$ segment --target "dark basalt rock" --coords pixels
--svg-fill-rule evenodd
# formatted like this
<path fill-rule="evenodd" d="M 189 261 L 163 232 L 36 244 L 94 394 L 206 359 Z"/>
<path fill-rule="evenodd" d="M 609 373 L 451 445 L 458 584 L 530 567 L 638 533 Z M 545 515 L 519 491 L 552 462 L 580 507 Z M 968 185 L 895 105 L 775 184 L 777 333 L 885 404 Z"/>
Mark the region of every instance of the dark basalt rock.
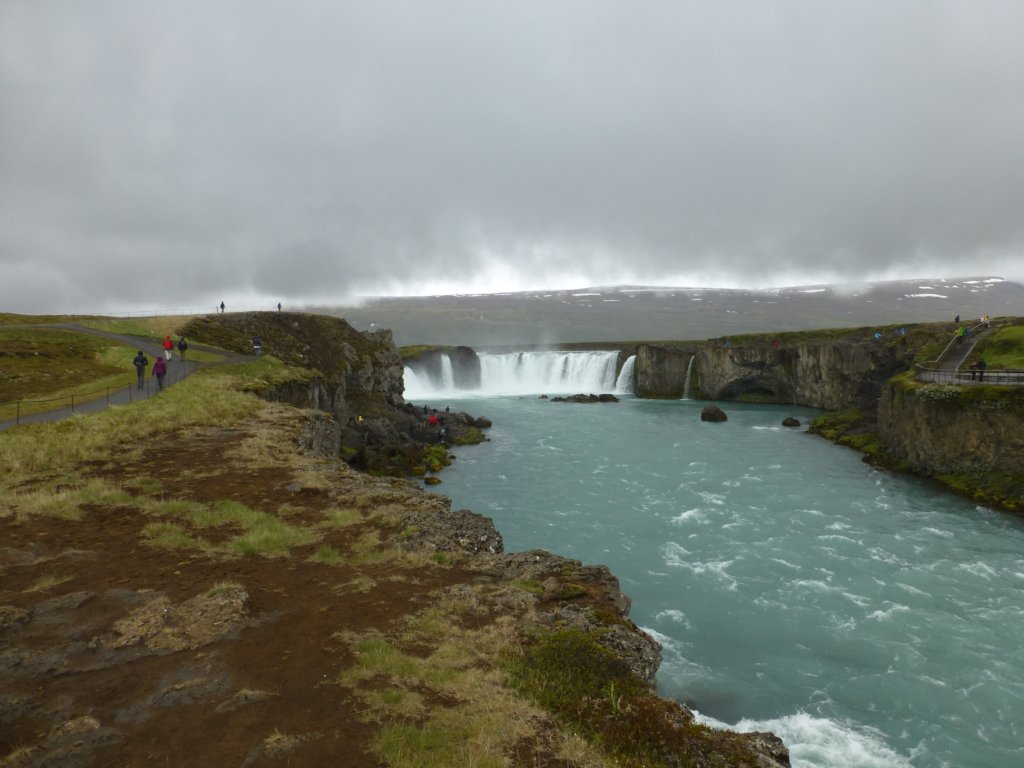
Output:
<path fill-rule="evenodd" d="M 599 395 L 591 394 L 578 394 L 570 396 L 557 396 L 551 399 L 552 402 L 597 403 L 595 402 L 619 402 L 619 398 L 611 394 L 603 394 Z"/>
<path fill-rule="evenodd" d="M 801 427 L 801 422 L 797 419 L 792 417 L 788 417 L 782 421 L 782 425 L 786 427 Z"/>
<path fill-rule="evenodd" d="M 701 413 L 701 421 L 712 422 L 722 422 L 727 421 L 727 415 L 716 405 L 709 405 L 704 408 Z"/>

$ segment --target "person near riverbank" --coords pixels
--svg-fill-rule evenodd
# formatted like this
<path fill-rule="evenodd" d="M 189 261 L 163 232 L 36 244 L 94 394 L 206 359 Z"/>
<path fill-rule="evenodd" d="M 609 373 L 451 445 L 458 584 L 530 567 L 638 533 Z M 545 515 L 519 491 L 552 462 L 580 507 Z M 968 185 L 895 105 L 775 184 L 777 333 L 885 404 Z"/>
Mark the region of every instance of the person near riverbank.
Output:
<path fill-rule="evenodd" d="M 132 361 L 137 371 L 137 388 L 143 388 L 144 382 L 145 371 L 148 366 L 148 360 L 141 349 Z"/>
<path fill-rule="evenodd" d="M 258 335 L 252 338 L 252 343 L 253 353 L 256 358 L 260 357 L 261 351 L 261 341 Z"/>
<path fill-rule="evenodd" d="M 163 383 L 167 370 L 164 358 L 157 356 L 153 366 L 152 374 L 156 377 L 159 389 L 163 390 Z"/>
<path fill-rule="evenodd" d="M 174 345 L 171 339 L 170 335 L 166 335 L 163 343 L 164 355 L 164 359 L 169 362 L 172 358 Z"/>
<path fill-rule="evenodd" d="M 180 358 L 184 360 L 188 346 L 187 341 L 183 335 L 178 341 L 177 346 L 179 353 Z"/>

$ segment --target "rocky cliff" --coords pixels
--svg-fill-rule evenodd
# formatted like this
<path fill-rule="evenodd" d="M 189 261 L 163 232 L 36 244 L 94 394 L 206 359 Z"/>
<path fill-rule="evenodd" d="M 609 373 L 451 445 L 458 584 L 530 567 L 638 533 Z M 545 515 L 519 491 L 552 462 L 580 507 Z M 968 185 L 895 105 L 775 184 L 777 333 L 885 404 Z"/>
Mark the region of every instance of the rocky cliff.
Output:
<path fill-rule="evenodd" d="M 687 373 L 690 369 L 690 363 L 699 347 L 688 348 L 671 346 L 642 344 L 637 347 L 634 371 L 634 390 L 637 397 L 663 399 L 677 399 L 682 397 L 685 390 Z"/>
<path fill-rule="evenodd" d="M 920 384 L 906 374 L 885 383 L 879 404 L 877 424 L 878 440 L 887 460 L 917 474 L 934 478 L 985 503 L 1020 512 L 1024 510 L 1024 387 L 958 386 L 938 384 Z"/>
<path fill-rule="evenodd" d="M 303 376 L 282 381 L 257 379 L 258 393 L 266 399 L 332 413 L 338 427 L 323 430 L 320 443 L 336 440 L 333 455 L 343 454 L 357 468 L 388 474 L 402 474 L 425 465 L 422 446 L 439 442 L 437 429 L 426 429 L 421 411 L 404 402 L 403 363 L 389 331 L 359 332 L 340 318 L 301 313 L 254 312 L 211 315 L 195 319 L 182 330 L 184 336 L 242 354 L 252 354 L 252 339 L 259 336 L 263 353 L 305 372 Z M 447 440 L 461 442 L 480 442 L 479 427 L 486 426 L 485 421 L 458 412 L 447 417 Z"/>
<path fill-rule="evenodd" d="M 873 329 L 855 329 L 850 331 L 751 336 L 684 346 L 642 345 L 638 348 L 636 366 L 636 394 L 641 397 L 674 398 L 682 396 L 688 371 L 693 395 L 698 398 L 721 400 L 753 399 L 827 409 L 850 408 L 873 408 L 885 380 L 911 366 L 922 336 L 890 330 L 878 339 Z"/>
<path fill-rule="evenodd" d="M 749 394 L 781 403 L 790 403 L 829 410 L 853 407 L 873 407 L 884 382 L 892 376 L 907 369 L 914 360 L 906 346 L 864 340 L 853 338 L 760 346 L 707 346 L 699 351 L 695 363 L 695 388 L 702 397 L 713 399 L 739 399 Z"/>

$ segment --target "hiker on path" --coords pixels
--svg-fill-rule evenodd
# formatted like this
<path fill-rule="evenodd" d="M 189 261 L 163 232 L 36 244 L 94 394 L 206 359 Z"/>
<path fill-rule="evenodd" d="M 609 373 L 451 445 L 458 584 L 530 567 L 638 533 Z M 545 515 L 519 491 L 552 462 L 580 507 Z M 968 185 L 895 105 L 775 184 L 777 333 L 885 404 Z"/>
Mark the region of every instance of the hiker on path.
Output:
<path fill-rule="evenodd" d="M 166 335 L 164 341 L 163 340 L 164 357 L 166 361 L 170 361 L 172 358 L 174 345 L 171 339 L 170 335 Z"/>
<path fill-rule="evenodd" d="M 225 309 L 225 305 L 223 301 L 222 301 L 219 306 L 220 312 L 223 313 L 224 313 Z"/>
<path fill-rule="evenodd" d="M 181 359 L 184 360 L 186 351 L 188 347 L 188 345 L 184 336 L 179 339 L 177 346 Z"/>
<path fill-rule="evenodd" d="M 164 378 L 167 372 L 165 359 L 161 357 L 157 357 L 154 363 L 152 373 L 156 377 L 158 384 L 158 388 L 162 390 L 163 386 Z"/>
<path fill-rule="evenodd" d="M 277 309 L 279 313 L 282 309 L 282 305 L 281 302 L 278 302 L 277 305 Z"/>
<path fill-rule="evenodd" d="M 143 388 L 144 377 L 146 368 L 148 365 L 148 360 L 141 349 L 132 361 L 137 371 L 137 388 Z"/>
<path fill-rule="evenodd" d="M 983 383 L 985 370 L 987 369 L 987 364 L 985 360 L 981 357 L 976 364 L 978 376 L 979 383 Z"/>
<path fill-rule="evenodd" d="M 260 357 L 261 351 L 261 342 L 259 336 L 254 336 L 252 340 L 253 353 L 256 358 Z"/>

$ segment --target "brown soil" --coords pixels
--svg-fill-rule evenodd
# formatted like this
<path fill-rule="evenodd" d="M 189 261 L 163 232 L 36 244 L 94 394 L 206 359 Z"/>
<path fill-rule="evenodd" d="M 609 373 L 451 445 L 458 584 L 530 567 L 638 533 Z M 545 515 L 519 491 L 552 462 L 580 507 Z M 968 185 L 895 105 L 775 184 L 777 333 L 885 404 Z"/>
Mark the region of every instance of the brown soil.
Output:
<path fill-rule="evenodd" d="M 331 682 L 353 660 L 345 643 L 332 637 L 339 632 L 389 631 L 427 602 L 435 590 L 481 576 L 456 568 L 413 568 L 393 562 L 358 567 L 308 562 L 306 558 L 325 543 L 345 553 L 370 523 L 329 530 L 321 542 L 292 550 L 288 558 L 256 556 L 214 557 L 183 549 L 167 550 L 146 544 L 140 531 L 151 519 L 127 509 L 92 508 L 77 522 L 39 516 L 19 523 L 0 506 L 0 765 L 232 766 L 295 765 L 380 766 L 370 749 L 374 728 L 359 718 L 360 704 L 353 689 Z M 233 429 L 172 438 L 133 462 L 116 461 L 92 468 L 93 474 L 125 481 L 142 476 L 162 481 L 164 497 L 203 501 L 238 500 L 253 508 L 275 513 L 284 503 L 301 508 L 287 519 L 310 523 L 346 489 L 299 489 L 292 476 L 280 469 L 250 469 L 224 458 L 241 435 Z M 530 765 L 562 765 L 537 751 L 534 743 L 518 747 Z M 206 593 L 223 581 L 242 586 L 214 597 Z M 345 586 L 358 576 L 373 587 L 364 593 Z M 182 482 L 184 471 L 217 473 Z M 44 576 L 60 583 L 40 587 Z"/>

